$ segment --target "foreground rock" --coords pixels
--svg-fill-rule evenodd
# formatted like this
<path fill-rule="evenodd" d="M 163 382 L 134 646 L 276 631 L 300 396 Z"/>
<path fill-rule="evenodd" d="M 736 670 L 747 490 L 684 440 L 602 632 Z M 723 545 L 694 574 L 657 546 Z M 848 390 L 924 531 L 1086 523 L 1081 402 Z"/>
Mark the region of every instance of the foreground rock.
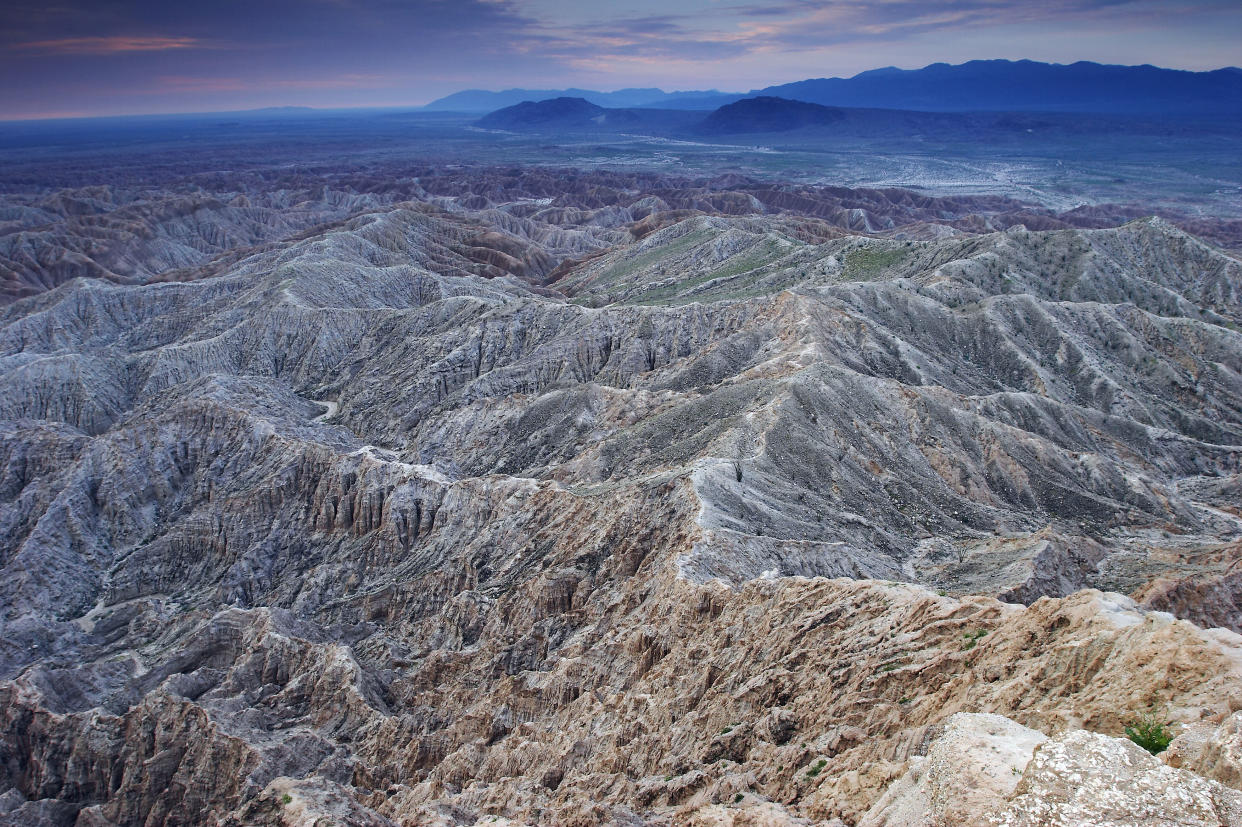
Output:
<path fill-rule="evenodd" d="M 911 758 L 911 769 L 896 781 L 859 823 L 861 827 L 1009 827 L 1067 827 L 1090 824 L 1105 827 L 1135 827 L 1139 825 L 1242 825 L 1242 792 L 1182 769 L 1174 769 L 1127 740 L 1077 729 L 1052 738 L 999 716 L 960 713 L 950 718 L 924 758 Z"/>
<path fill-rule="evenodd" d="M 943 731 L 932 744 L 925 756 L 913 756 L 906 774 L 894 782 L 859 823 L 859 827 L 936 827 L 948 825 L 988 824 L 988 815 L 999 811 L 1013 794 L 1019 779 L 1037 747 L 1048 740 L 1044 734 L 996 714 L 957 713 L 945 722 Z"/>
<path fill-rule="evenodd" d="M 1242 789 L 1242 713 L 1235 712 L 1218 725 L 1205 721 L 1185 728 L 1173 741 L 1166 752 L 1161 754 L 1162 760 L 1174 767 L 1182 767 L 1232 787 Z M 1233 696 L 1229 701 L 1231 707 L 1236 706 L 1242 699 Z"/>
<path fill-rule="evenodd" d="M 1103 827 L 1142 827 L 1171 824 L 1186 825 L 1242 825 L 1242 792 L 1184 771 L 1171 768 L 1127 740 L 1085 732 L 1074 732 L 1040 746 L 1027 766 L 1011 801 L 992 822 L 1000 827 L 1056 827 L 1094 823 Z"/>
<path fill-rule="evenodd" d="M 132 823 L 154 812 L 176 824 L 179 812 L 210 812 L 245 823 L 285 817 L 285 793 L 305 808 L 363 807 L 367 818 L 467 823 L 491 813 L 536 823 L 581 823 L 633 819 L 680 822 L 712 808 L 747 809 L 818 821 L 839 817 L 855 824 L 922 753 L 924 797 L 932 807 L 959 814 L 1009 793 L 1022 753 L 1042 737 L 986 715 L 974 730 L 951 718 L 939 750 L 935 738 L 955 710 L 988 710 L 1055 734 L 1085 726 L 1113 733 L 1156 697 L 1169 700 L 1173 717 L 1186 722 L 1228 713 L 1220 700 L 1242 687 L 1242 640 L 1229 633 L 1206 634 L 1184 622 L 1135 612 L 1091 592 L 1022 609 L 980 597 L 958 602 L 914 587 L 850 581 L 759 581 L 735 593 L 718 586 L 680 584 L 657 569 L 608 595 L 597 593 L 582 604 L 583 624 L 539 670 L 504 674 L 517 642 L 558 627 L 538 622 L 538 604 L 516 596 L 499 601 L 508 634 L 485 629 L 478 646 L 423 659 L 418 668 L 376 684 L 386 666 L 329 642 L 316 642 L 269 610 L 230 611 L 208 620 L 173 651 L 142 650 L 145 673 L 110 667 L 114 687 L 105 708 L 150 685 L 145 702 L 122 713 L 74 708 L 71 696 L 108 681 L 104 664 L 72 674 L 30 670 L 4 692 L 4 725 L 23 752 L 8 752 L 6 780 L 26 797 L 94 806 L 111 822 Z M 492 671 L 503 676 L 481 684 L 463 677 Z M 954 762 L 959 748 L 981 758 Z M 968 785 L 952 773 L 971 766 Z"/>

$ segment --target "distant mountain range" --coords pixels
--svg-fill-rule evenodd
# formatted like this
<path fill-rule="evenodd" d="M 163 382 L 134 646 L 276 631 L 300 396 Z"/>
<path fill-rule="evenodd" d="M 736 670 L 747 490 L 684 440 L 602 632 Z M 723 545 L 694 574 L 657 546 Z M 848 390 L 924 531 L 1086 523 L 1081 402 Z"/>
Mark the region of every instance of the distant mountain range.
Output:
<path fill-rule="evenodd" d="M 938 111 L 1002 110 L 1128 113 L 1140 114 L 1179 113 L 1225 114 L 1242 112 L 1242 70 L 1235 67 L 1200 73 L 1148 66 L 1117 66 L 1083 62 L 1067 65 L 1020 61 L 991 60 L 952 65 L 939 62 L 915 71 L 886 68 L 865 72 L 848 79 L 813 79 L 761 89 L 764 94 L 828 105 Z"/>
<path fill-rule="evenodd" d="M 677 92 L 669 93 L 657 88 L 630 88 L 607 92 L 571 88 L 560 90 L 542 90 L 512 89 L 500 91 L 466 90 L 439 99 L 425 106 L 425 110 L 468 112 L 488 112 L 525 102 L 535 102 L 560 98 L 572 98 L 581 99 L 598 106 L 620 108 L 632 107 L 665 108 L 693 110 L 710 110 L 737 99 L 740 95 L 720 92 L 716 90 Z"/>
<path fill-rule="evenodd" d="M 928 140 L 1003 141 L 1108 135 L 1118 132 L 1166 136 L 1216 134 L 1235 136 L 1239 127 L 1237 118 L 1220 119 L 1147 117 L 1131 113 L 1079 113 L 991 111 L 948 112 L 829 106 L 765 95 L 737 100 L 708 113 L 694 110 L 602 107 L 581 98 L 564 97 L 535 102 L 527 101 L 489 113 L 475 122 L 478 127 L 519 133 L 615 135 L 619 133 L 638 133 L 685 139 L 782 134 L 782 142 L 821 142 L 833 139 L 872 138 L 901 134 Z"/>
<path fill-rule="evenodd" d="M 492 112 L 475 122 L 481 128 L 530 133 L 580 133 L 605 134 L 634 131 L 674 137 L 753 135 L 799 132 L 806 135 L 823 135 L 827 129 L 834 135 L 871 135 L 887 131 L 916 132 L 955 130 L 978 135 L 981 129 L 1030 131 L 1027 121 L 1013 123 L 1013 114 L 981 113 L 939 113 L 853 108 L 846 109 L 768 96 L 760 96 L 731 102 L 711 112 L 672 109 L 600 107 L 582 98 L 564 97 L 535 102 L 527 101 Z"/>
<path fill-rule="evenodd" d="M 451 95 L 427 105 L 424 109 L 469 112 L 487 112 L 524 102 L 577 97 L 601 107 L 712 110 L 747 97 L 768 96 L 832 106 L 944 112 L 955 111 L 997 111 L 1090 112 L 1118 114 L 1224 116 L 1242 116 L 1242 69 L 1226 68 L 1208 72 L 1194 72 L 1145 66 L 1120 66 L 1083 62 L 1066 65 L 1027 61 L 989 60 L 953 65 L 938 63 L 914 71 L 889 67 L 865 72 L 850 78 L 812 79 L 754 90 L 747 94 L 704 91 L 666 93 L 659 89 L 627 89 L 606 93 L 583 90 L 532 90 L 514 89 L 498 92 L 472 90 Z"/>

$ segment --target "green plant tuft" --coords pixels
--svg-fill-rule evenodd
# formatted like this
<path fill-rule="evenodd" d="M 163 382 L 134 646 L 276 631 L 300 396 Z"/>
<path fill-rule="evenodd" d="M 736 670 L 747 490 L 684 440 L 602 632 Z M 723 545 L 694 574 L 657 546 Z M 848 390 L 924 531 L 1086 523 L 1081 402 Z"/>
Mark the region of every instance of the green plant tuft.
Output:
<path fill-rule="evenodd" d="M 1125 726 L 1124 730 L 1127 737 L 1133 742 L 1153 755 L 1157 755 L 1165 750 L 1173 738 L 1171 724 L 1160 719 L 1153 713 L 1148 712 L 1138 719 Z"/>

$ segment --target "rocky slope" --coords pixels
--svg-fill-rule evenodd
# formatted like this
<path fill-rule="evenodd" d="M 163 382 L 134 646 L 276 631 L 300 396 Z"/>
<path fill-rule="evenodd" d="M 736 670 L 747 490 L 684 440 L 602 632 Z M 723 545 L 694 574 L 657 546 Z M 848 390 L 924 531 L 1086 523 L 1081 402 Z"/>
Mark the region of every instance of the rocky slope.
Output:
<path fill-rule="evenodd" d="M 450 171 L 420 176 L 417 193 L 355 194 L 350 217 L 332 221 L 326 194 L 304 213 L 322 225 L 276 238 L 257 231 L 199 251 L 187 272 L 143 242 L 118 244 L 112 262 L 154 256 L 149 272 L 68 281 L 0 308 L 0 607 L 1 819 L 18 824 L 469 824 L 495 817 L 522 823 L 895 823 L 886 812 L 941 818 L 921 772 L 955 712 L 998 714 L 1014 768 L 1031 774 L 988 800 L 1005 824 L 1066 824 L 1082 800 L 1045 812 L 1059 773 L 1107 760 L 1125 723 L 1153 707 L 1189 731 L 1214 733 L 1242 704 L 1242 511 L 1242 263 L 1157 218 L 1105 229 L 989 229 L 1000 213 L 908 221 L 888 234 L 850 235 L 847 221 L 766 205 L 800 193 L 742 185 L 660 193 L 592 179 L 562 198 L 536 173 L 474 181 L 474 192 Z M 1171 772 L 1210 813 L 1234 813 L 1234 763 L 1186 746 L 1183 765 L 1145 764 L 1143 779 Z M 822 191 L 813 204 L 896 203 L 903 195 Z M 906 199 L 907 217 L 949 206 Z"/>
<path fill-rule="evenodd" d="M 362 169 L 350 164 L 229 174 L 161 168 L 102 167 L 95 176 L 124 182 L 72 187 L 30 186 L 28 178 L 35 174 L 57 180 L 67 173 L 37 165 L 8 182 L 0 172 L 0 304 L 42 292 L 74 278 L 97 278 L 120 284 L 186 280 L 227 273 L 250 254 L 326 232 L 351 220 L 409 202 L 441 210 L 476 228 L 468 256 L 478 263 L 499 265 L 485 274 L 508 272 L 529 280 L 545 268 L 514 268 L 503 258 L 533 251 L 542 262 L 572 262 L 700 213 L 770 219 L 779 216 L 806 240 L 822 240 L 847 233 L 924 240 L 973 235 L 1020 226 L 1035 230 L 1112 227 L 1149 213 L 1144 207 L 1086 207 L 1059 213 L 1014 199 L 988 196 L 935 197 L 900 189 L 873 190 L 792 185 L 728 175 L 702 181 L 648 174 L 518 168 L 412 166 L 404 162 Z M 1242 221 L 1169 215 L 1174 224 L 1229 249 L 1242 249 Z M 72 179 L 80 178 L 80 167 L 72 166 Z"/>

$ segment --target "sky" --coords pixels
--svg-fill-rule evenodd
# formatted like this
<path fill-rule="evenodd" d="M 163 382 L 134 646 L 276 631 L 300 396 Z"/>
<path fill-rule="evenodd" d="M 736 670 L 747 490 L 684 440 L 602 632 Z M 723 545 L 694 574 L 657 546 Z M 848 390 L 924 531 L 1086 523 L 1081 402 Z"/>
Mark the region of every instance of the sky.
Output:
<path fill-rule="evenodd" d="M 29 0 L 4 0 L 0 14 L 0 119 L 236 110 L 272 106 L 416 106 L 461 89 L 658 87 L 668 90 L 712 89 L 743 91 L 811 77 L 847 76 L 882 66 L 917 68 L 930 63 L 998 58 L 1140 64 L 1199 70 L 1242 64 L 1242 2 L 1236 0 L 1043 0 L 1035 2 L 996 0 L 629 0 L 623 3 L 580 0 Z"/>

